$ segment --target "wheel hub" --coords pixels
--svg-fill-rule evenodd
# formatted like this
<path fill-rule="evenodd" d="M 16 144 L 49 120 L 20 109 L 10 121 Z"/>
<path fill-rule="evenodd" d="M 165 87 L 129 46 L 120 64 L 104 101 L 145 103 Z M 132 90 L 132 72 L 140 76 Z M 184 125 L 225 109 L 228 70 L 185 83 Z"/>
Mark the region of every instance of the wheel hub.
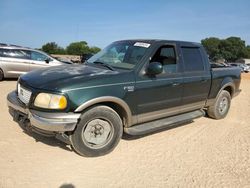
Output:
<path fill-rule="evenodd" d="M 223 97 L 219 104 L 219 110 L 221 114 L 225 113 L 228 107 L 228 99 L 225 97 Z"/>
<path fill-rule="evenodd" d="M 94 148 L 103 146 L 107 144 L 110 140 L 110 135 L 113 134 L 112 125 L 111 127 L 110 123 L 104 120 L 100 119 L 94 119 L 87 124 L 85 129 L 84 130 L 82 135 L 83 139 L 83 141 L 85 141 L 87 145 Z"/>

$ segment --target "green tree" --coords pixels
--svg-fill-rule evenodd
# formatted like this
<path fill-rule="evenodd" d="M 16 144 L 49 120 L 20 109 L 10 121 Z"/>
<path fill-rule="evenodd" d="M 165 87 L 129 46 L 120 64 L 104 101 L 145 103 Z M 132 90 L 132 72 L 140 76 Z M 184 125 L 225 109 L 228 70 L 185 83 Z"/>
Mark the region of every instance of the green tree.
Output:
<path fill-rule="evenodd" d="M 91 52 L 89 47 L 86 41 L 81 41 L 79 42 L 74 42 L 69 44 L 66 49 L 67 53 L 71 55 L 79 55 L 86 54 Z"/>
<path fill-rule="evenodd" d="M 221 39 L 213 37 L 209 37 L 211 38 L 208 38 L 201 40 L 202 45 L 204 46 L 207 51 L 208 54 L 212 60 L 217 60 L 222 58 L 227 60 L 228 61 L 234 61 L 241 58 L 250 58 L 250 47 L 245 45 L 245 41 L 238 37 L 230 37 L 226 39 Z"/>
<path fill-rule="evenodd" d="M 63 48 L 59 46 L 54 42 L 48 42 L 50 43 L 45 43 L 47 44 L 43 45 L 41 50 L 49 54 L 65 54 L 65 52 L 64 48 Z"/>
<path fill-rule="evenodd" d="M 215 60 L 222 58 L 220 52 L 219 46 L 221 41 L 219 38 L 211 37 L 209 38 L 208 38 L 201 40 L 202 45 L 203 45 L 207 52 L 210 58 L 210 59 Z"/>
<path fill-rule="evenodd" d="M 98 53 L 101 49 L 99 47 L 93 46 L 94 47 L 90 47 L 90 52 L 94 54 Z"/>
<path fill-rule="evenodd" d="M 246 58 L 250 58 L 250 46 L 247 46 L 244 50 L 244 57 Z"/>
<path fill-rule="evenodd" d="M 221 56 L 225 58 L 228 61 L 234 61 L 245 56 L 245 50 L 246 46 L 245 45 L 245 41 L 241 40 L 241 38 L 237 37 L 230 37 L 226 39 L 221 41 L 219 45 L 220 52 Z"/>

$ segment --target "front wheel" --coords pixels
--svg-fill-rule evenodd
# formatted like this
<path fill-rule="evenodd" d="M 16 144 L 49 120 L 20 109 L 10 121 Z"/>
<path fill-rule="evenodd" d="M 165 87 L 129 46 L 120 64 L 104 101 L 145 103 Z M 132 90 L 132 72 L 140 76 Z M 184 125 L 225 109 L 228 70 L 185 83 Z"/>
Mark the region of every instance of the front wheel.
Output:
<path fill-rule="evenodd" d="M 216 119 L 220 119 L 225 118 L 230 108 L 231 102 L 231 97 L 229 92 L 224 90 L 222 91 L 221 91 L 214 104 L 208 107 L 207 113 L 209 117 Z"/>
<path fill-rule="evenodd" d="M 99 156 L 104 155 L 111 152 L 117 145 L 122 137 L 123 129 L 121 118 L 119 116 L 112 108 L 105 106 L 98 106 L 91 108 L 83 113 L 79 122 L 76 129 L 70 137 L 71 142 L 74 149 L 77 153 L 83 156 L 91 157 L 95 157 Z"/>

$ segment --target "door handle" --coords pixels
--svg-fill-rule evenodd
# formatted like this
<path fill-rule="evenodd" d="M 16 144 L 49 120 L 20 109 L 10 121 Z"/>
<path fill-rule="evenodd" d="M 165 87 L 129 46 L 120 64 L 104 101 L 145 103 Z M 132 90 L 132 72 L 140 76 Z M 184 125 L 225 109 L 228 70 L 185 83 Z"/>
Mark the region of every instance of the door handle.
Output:
<path fill-rule="evenodd" d="M 172 86 L 176 86 L 180 85 L 180 83 L 172 83 Z"/>
<path fill-rule="evenodd" d="M 207 79 L 203 79 L 202 78 L 201 83 L 203 83 L 207 82 Z"/>

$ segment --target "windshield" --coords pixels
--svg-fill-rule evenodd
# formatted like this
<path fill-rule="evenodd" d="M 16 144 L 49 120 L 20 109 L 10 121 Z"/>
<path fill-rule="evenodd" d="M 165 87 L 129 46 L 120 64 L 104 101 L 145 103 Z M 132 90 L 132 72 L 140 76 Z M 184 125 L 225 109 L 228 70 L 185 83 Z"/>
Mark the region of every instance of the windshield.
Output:
<path fill-rule="evenodd" d="M 123 41 L 121 42 L 117 42 L 113 43 L 105 48 L 101 51 L 89 59 L 88 58 L 87 63 L 102 63 L 107 64 L 115 68 L 127 69 L 130 70 L 134 68 L 141 60 L 144 55 L 150 44 L 141 42 L 129 41 Z"/>

